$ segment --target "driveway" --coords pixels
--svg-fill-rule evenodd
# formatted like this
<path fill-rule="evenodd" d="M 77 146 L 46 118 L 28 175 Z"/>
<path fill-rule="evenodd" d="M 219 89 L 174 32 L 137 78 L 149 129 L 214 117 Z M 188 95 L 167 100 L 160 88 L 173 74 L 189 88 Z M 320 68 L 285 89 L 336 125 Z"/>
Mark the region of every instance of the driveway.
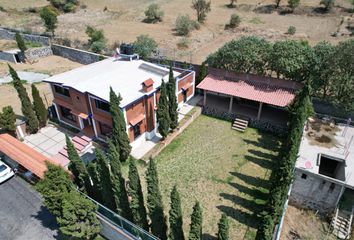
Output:
<path fill-rule="evenodd" d="M 0 185 L 0 240 L 48 240 L 61 239 L 58 235 L 58 228 L 54 216 L 49 213 L 47 209 L 43 206 L 40 194 L 32 189 L 32 186 L 17 176 L 16 176 L 1 184 Z"/>

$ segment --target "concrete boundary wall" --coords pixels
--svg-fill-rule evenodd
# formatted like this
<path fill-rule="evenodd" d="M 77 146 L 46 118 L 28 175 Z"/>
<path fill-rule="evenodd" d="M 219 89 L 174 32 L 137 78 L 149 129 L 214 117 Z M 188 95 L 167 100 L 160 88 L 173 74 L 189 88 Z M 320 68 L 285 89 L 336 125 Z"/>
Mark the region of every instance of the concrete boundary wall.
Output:
<path fill-rule="evenodd" d="M 52 50 L 50 46 L 44 46 L 46 47 L 32 48 L 25 51 L 25 56 L 27 60 L 34 60 L 40 58 L 49 56 L 53 55 L 53 54 Z"/>
<path fill-rule="evenodd" d="M 28 41 L 40 43 L 43 45 L 48 46 L 50 45 L 50 38 L 48 37 L 37 35 L 30 34 L 20 33 L 22 37 L 25 41 Z M 0 39 L 15 40 L 16 31 L 13 31 L 2 28 L 0 28 Z"/>
<path fill-rule="evenodd" d="M 53 44 L 52 47 L 53 54 L 56 55 L 69 59 L 73 61 L 78 62 L 85 65 L 100 61 L 102 59 L 102 55 L 86 51 L 73 48 L 61 45 Z"/>
<path fill-rule="evenodd" d="M 0 51 L 0 61 L 6 61 L 16 63 L 15 55 L 12 53 L 4 52 Z"/>

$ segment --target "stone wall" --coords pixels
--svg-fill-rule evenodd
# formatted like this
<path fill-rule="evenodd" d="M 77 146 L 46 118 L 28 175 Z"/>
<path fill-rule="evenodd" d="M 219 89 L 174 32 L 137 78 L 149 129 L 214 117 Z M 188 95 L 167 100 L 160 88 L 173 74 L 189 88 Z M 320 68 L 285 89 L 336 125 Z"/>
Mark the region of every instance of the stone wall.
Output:
<path fill-rule="evenodd" d="M 16 63 L 15 54 L 11 53 L 5 52 L 0 51 L 0 62 L 1 60 L 6 61 Z"/>
<path fill-rule="evenodd" d="M 342 189 L 342 185 L 338 184 L 318 175 L 311 173 L 303 171 L 300 168 L 295 170 L 294 180 L 290 197 L 290 203 L 296 206 L 299 206 L 303 208 L 308 208 L 313 210 L 318 211 L 323 214 L 330 214 L 335 208 L 338 200 L 341 194 Z"/>
<path fill-rule="evenodd" d="M 50 38 L 48 37 L 37 35 L 28 34 L 20 33 L 23 39 L 26 41 L 36 42 L 46 46 L 49 46 L 50 44 Z M 0 28 L 0 39 L 14 40 L 15 38 L 16 32 L 2 28 Z"/>
<path fill-rule="evenodd" d="M 25 51 L 25 55 L 27 60 L 34 60 L 38 58 L 45 57 L 53 55 L 53 54 L 52 50 L 50 46 L 44 46 L 46 47 L 32 48 Z"/>
<path fill-rule="evenodd" d="M 67 58 L 73 61 L 78 62 L 85 65 L 93 63 L 102 60 L 102 56 L 104 58 L 102 55 L 82 50 L 76 49 L 69 47 L 61 45 L 53 44 L 52 47 L 53 54 L 56 55 L 66 58 Z"/>

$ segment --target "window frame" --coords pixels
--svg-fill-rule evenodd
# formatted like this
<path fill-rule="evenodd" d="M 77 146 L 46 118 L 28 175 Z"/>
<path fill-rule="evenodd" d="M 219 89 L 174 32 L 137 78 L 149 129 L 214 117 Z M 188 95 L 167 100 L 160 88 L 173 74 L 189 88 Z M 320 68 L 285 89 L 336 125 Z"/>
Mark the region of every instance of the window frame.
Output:
<path fill-rule="evenodd" d="M 110 104 L 107 102 L 105 102 L 95 98 L 94 101 L 95 99 L 95 103 L 96 109 L 109 113 L 110 113 Z M 102 108 L 101 106 L 102 104 L 105 105 L 107 105 L 107 110 L 106 108 Z"/>
<path fill-rule="evenodd" d="M 65 119 L 70 121 L 74 123 L 77 123 L 77 120 L 75 115 L 71 113 L 71 110 L 70 109 L 60 105 L 59 106 L 61 114 L 61 116 Z M 67 117 L 70 116 L 72 117 Z"/>
<path fill-rule="evenodd" d="M 112 134 L 112 126 L 111 128 L 108 124 L 98 121 L 99 128 L 100 130 L 100 134 L 106 137 L 110 137 Z M 105 129 L 109 131 L 102 131 L 102 129 Z"/>
<path fill-rule="evenodd" d="M 132 131 L 133 129 L 134 140 L 141 136 L 142 132 L 141 134 L 141 122 L 140 122 L 135 125 L 131 127 L 133 128 Z"/>
<path fill-rule="evenodd" d="M 70 98 L 70 93 L 69 89 L 59 85 L 55 84 L 54 85 L 54 89 L 55 93 L 65 97 Z"/>

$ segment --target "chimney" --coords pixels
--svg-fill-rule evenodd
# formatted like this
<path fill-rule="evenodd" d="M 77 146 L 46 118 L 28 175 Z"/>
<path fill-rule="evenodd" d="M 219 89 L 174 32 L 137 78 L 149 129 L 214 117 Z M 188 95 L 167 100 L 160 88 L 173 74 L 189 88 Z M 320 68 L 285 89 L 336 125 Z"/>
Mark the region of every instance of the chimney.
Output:
<path fill-rule="evenodd" d="M 154 81 L 150 78 L 146 80 L 142 83 L 143 89 L 143 91 L 147 93 L 148 92 L 152 91 L 153 89 L 153 87 Z"/>

